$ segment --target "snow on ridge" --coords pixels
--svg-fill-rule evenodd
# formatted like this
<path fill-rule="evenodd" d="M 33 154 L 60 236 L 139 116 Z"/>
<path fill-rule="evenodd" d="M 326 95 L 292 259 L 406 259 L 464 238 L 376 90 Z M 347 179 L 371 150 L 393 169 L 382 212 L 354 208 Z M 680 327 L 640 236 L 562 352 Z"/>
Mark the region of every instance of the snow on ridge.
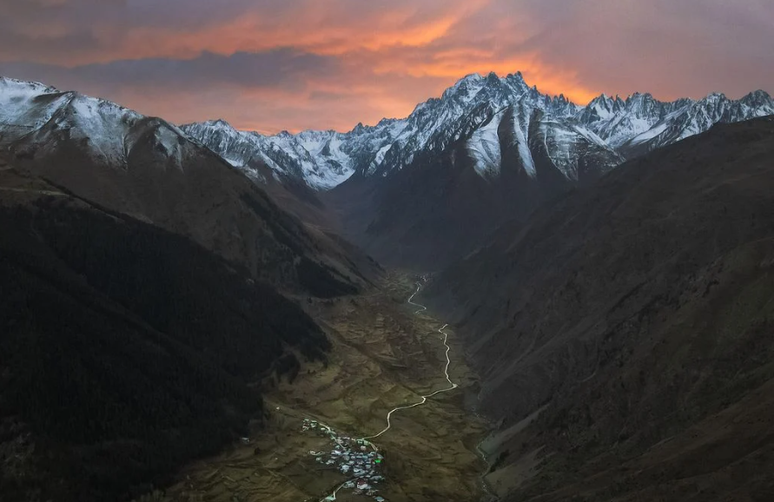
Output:
<path fill-rule="evenodd" d="M 154 130 L 154 134 L 158 144 L 163 148 L 168 158 L 172 159 L 175 165 L 178 169 L 183 170 L 183 154 L 181 145 L 179 141 L 180 136 L 174 128 L 159 127 Z"/>
<path fill-rule="evenodd" d="M 475 131 L 467 143 L 467 149 L 474 162 L 474 168 L 478 175 L 484 178 L 495 177 L 499 176 L 501 169 L 501 150 L 498 132 L 500 124 L 505 111 L 503 111 L 493 116 L 486 124 Z"/>
<path fill-rule="evenodd" d="M 76 126 L 74 131 L 86 138 L 89 143 L 93 148 L 92 153 L 110 164 L 123 164 L 126 160 L 124 139 L 127 135 L 131 126 L 138 120 L 142 118 L 140 114 L 122 107 L 114 103 L 78 94 L 66 105 L 69 112 L 60 121 Z"/>
<path fill-rule="evenodd" d="M 524 168 L 527 174 L 531 178 L 536 178 L 537 174 L 536 168 L 532 154 L 529 148 L 528 141 L 521 128 L 517 127 L 515 130 L 517 146 L 518 152 Z"/>
<path fill-rule="evenodd" d="M 53 88 L 37 82 L 28 82 L 0 76 L 0 127 L 14 127 L 32 130 L 37 129 L 50 120 L 54 113 L 68 101 L 74 97 L 75 93 L 61 93 Z M 58 94 L 45 107 L 37 98 L 50 94 Z"/>
<path fill-rule="evenodd" d="M 43 94 L 49 94 L 58 93 L 62 92 L 55 88 L 36 81 L 27 81 L 6 77 L 0 76 L 0 94 L 5 94 L 11 92 L 17 95 L 23 95 L 25 94 L 31 97 Z"/>
<path fill-rule="evenodd" d="M 643 132 L 637 135 L 629 140 L 629 144 L 638 145 L 655 138 L 661 134 L 667 129 L 669 125 L 667 121 L 663 121 L 650 129 Z"/>
<path fill-rule="evenodd" d="M 182 167 L 182 145 L 179 139 L 189 137 L 181 129 L 160 119 L 148 120 L 142 128 L 135 127 L 147 117 L 111 101 L 85 95 L 72 91 L 63 92 L 43 84 L 0 77 L 0 132 L 4 133 L 4 140 L 11 143 L 26 137 L 48 148 L 54 148 L 62 138 L 63 131 L 67 131 L 67 137 L 76 140 L 82 140 L 87 147 L 83 152 L 100 162 L 112 166 L 126 166 L 128 153 L 140 137 L 151 127 L 158 146 L 178 168 Z"/>

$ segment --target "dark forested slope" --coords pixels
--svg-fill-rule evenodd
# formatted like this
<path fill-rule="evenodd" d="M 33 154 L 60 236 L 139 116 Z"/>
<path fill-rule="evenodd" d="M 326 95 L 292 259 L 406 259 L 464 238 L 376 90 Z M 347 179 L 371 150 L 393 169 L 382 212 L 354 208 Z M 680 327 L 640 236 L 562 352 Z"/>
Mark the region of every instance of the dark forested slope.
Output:
<path fill-rule="evenodd" d="M 0 500 L 108 501 L 125 500 L 167 480 L 174 470 L 187 460 L 213 452 L 246 431 L 249 420 L 263 418 L 261 396 L 255 383 L 272 371 L 292 375 L 299 365 L 294 353 L 320 359 L 329 343 L 317 325 L 297 306 L 266 285 L 254 281 L 247 270 L 235 267 L 192 241 L 68 195 L 55 186 L 5 167 L 0 170 L 0 292 L 0 478 Z"/>

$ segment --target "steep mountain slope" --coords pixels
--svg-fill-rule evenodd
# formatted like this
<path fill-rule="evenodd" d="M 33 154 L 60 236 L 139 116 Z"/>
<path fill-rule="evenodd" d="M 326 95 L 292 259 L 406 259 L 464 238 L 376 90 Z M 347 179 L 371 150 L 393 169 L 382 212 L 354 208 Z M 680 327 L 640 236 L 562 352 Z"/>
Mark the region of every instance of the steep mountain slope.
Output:
<path fill-rule="evenodd" d="M 166 482 L 186 461 L 215 452 L 247 431 L 249 420 L 259 425 L 264 415 L 258 383 L 268 375 L 298 372 L 296 353 L 319 360 L 330 344 L 318 326 L 297 306 L 266 285 L 251 280 L 248 273 L 187 239 L 65 193 L 61 188 L 22 174 L 0 161 L 0 288 L 4 295 L 0 307 L 0 492 L 2 500 L 111 501 L 128 500 Z"/>
<path fill-rule="evenodd" d="M 624 164 L 587 189 L 574 191 L 536 211 L 527 222 L 513 222 L 501 228 L 489 244 L 441 274 L 426 292 L 426 300 L 467 333 L 471 356 L 483 376 L 479 407 L 500 423 L 499 432 L 483 446 L 497 463 L 488 480 L 507 500 L 675 500 L 768 500 L 774 493 L 774 436 L 771 432 L 774 377 L 774 340 L 771 336 L 774 302 L 774 120 L 767 118 L 736 124 L 715 126 L 712 130 Z"/>
<path fill-rule="evenodd" d="M 594 135 L 572 125 L 566 125 L 540 110 L 511 106 L 499 112 L 492 111 L 484 126 L 450 144 L 441 152 L 417 153 L 410 166 L 384 178 L 368 178 L 354 177 L 336 189 L 320 197 L 339 212 L 345 234 L 384 264 L 412 268 L 419 271 L 436 270 L 476 249 L 500 224 L 513 218 L 526 218 L 537 204 L 551 199 L 575 186 L 588 184 L 616 166 L 621 157 L 600 142 Z M 500 167 L 486 163 L 486 158 L 496 159 Z M 485 145 L 473 150 L 472 144 Z"/>
<path fill-rule="evenodd" d="M 359 262 L 367 272 L 373 265 L 350 249 L 316 229 L 309 228 L 277 207 L 263 190 L 208 149 L 194 143 L 176 127 L 160 119 L 145 117 L 112 103 L 69 92 L 61 92 L 32 83 L 0 78 L 0 148 L 9 152 L 18 166 L 105 206 L 191 238 L 224 257 L 247 267 L 253 276 L 295 291 L 307 291 L 322 296 L 352 292 L 365 281 L 354 262 Z"/>

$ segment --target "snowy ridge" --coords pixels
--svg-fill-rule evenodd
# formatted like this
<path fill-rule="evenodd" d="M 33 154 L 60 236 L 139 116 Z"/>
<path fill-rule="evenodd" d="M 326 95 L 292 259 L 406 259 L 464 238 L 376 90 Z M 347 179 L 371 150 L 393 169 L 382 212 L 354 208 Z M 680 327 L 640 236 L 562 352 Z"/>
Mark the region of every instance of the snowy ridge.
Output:
<path fill-rule="evenodd" d="M 58 97 L 52 97 L 51 102 L 46 106 L 40 106 L 35 102 L 39 96 L 58 94 L 58 90 L 36 82 L 25 82 L 0 76 L 0 127 L 20 127 L 32 129 L 40 127 L 49 120 L 59 106 L 70 97 L 60 92 Z"/>
<path fill-rule="evenodd" d="M 650 129 L 629 139 L 623 146 L 648 151 L 658 148 L 706 131 L 714 124 L 736 122 L 774 114 L 774 100 L 766 93 L 762 91 L 756 91 L 745 96 L 739 100 L 729 100 L 725 95 L 718 93 L 711 94 L 701 100 L 695 102 L 683 101 L 682 107 L 668 114 Z"/>
<path fill-rule="evenodd" d="M 17 151 L 33 155 L 39 150 L 55 149 L 60 142 L 67 141 L 82 146 L 82 151 L 102 164 L 113 167 L 126 167 L 131 150 L 140 142 L 152 141 L 156 151 L 166 159 L 165 166 L 183 170 L 185 144 L 190 144 L 187 135 L 178 128 L 160 119 L 152 119 L 108 101 L 79 94 L 71 91 L 63 92 L 36 82 L 28 82 L 0 77 L 0 146 L 8 147 L 12 144 Z"/>
<path fill-rule="evenodd" d="M 238 131 L 224 121 L 218 120 L 181 126 L 181 129 L 193 140 L 208 147 L 234 166 L 244 171 L 252 178 L 261 177 L 255 163 L 262 162 L 273 170 L 278 177 L 287 176 L 302 179 L 311 187 L 322 190 L 331 188 L 345 181 L 353 172 L 352 159 L 341 151 L 343 134 L 332 131 L 306 131 L 295 136 L 285 132 L 273 136 L 263 136 L 256 133 Z"/>
<path fill-rule="evenodd" d="M 142 117 L 138 114 L 112 103 L 84 96 L 74 94 L 68 104 L 57 117 L 56 124 L 60 127 L 70 127 L 70 137 L 80 137 L 92 146 L 92 150 L 97 156 L 101 156 L 106 163 L 114 165 L 125 163 L 126 153 L 124 141 L 129 129 Z M 165 150 L 174 150 L 166 145 Z"/>

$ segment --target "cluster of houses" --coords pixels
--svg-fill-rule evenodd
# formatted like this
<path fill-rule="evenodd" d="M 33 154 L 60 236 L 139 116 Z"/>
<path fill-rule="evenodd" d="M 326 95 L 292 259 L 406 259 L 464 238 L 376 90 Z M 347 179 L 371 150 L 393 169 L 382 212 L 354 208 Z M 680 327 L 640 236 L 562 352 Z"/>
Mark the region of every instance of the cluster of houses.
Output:
<path fill-rule="evenodd" d="M 331 452 L 309 451 L 309 454 L 315 457 L 317 462 L 352 477 L 336 490 L 344 489 L 351 490 L 355 494 L 361 494 L 372 498 L 377 502 L 387 502 L 384 498 L 378 495 L 376 485 L 386 479 L 378 472 L 384 460 L 375 445 L 367 440 L 341 436 L 335 431 L 326 425 L 310 419 L 304 419 L 302 428 L 303 432 L 312 431 L 321 436 L 328 437 L 333 445 Z M 336 500 L 335 493 L 323 500 Z"/>

